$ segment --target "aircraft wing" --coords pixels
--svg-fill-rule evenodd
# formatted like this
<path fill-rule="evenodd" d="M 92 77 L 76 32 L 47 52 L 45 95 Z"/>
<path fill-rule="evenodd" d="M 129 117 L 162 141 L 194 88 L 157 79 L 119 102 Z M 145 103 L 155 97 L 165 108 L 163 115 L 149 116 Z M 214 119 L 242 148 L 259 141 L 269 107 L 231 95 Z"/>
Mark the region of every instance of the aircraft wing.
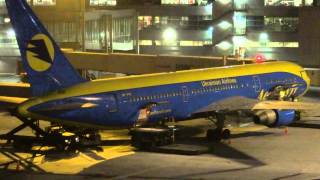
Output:
<path fill-rule="evenodd" d="M 253 106 L 252 110 L 261 109 L 288 109 L 303 110 L 307 110 L 320 109 L 320 104 L 305 102 L 299 102 L 281 101 L 262 101 Z"/>
<path fill-rule="evenodd" d="M 0 102 L 8 103 L 13 104 L 20 104 L 26 101 L 27 100 L 29 99 L 27 98 L 14 97 L 4 96 L 0 96 Z"/>
<path fill-rule="evenodd" d="M 195 113 L 207 112 L 212 111 L 218 111 L 225 110 L 229 111 L 244 110 L 254 110 L 265 109 L 263 110 L 270 109 L 285 109 L 306 110 L 311 110 L 320 109 L 320 104 L 316 103 L 308 102 L 299 102 L 281 101 L 271 100 L 261 101 L 257 99 L 252 99 L 244 97 L 238 96 L 234 97 L 228 98 L 218 102 L 213 103 L 206 107 L 201 109 Z"/>

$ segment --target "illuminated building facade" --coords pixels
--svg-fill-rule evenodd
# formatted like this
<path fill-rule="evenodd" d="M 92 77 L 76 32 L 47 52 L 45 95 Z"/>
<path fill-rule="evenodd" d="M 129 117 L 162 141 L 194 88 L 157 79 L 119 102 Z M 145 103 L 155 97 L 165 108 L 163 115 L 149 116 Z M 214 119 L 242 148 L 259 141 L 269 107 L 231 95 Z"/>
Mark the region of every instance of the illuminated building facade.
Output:
<path fill-rule="evenodd" d="M 295 61 L 303 65 L 308 66 L 313 65 L 315 61 L 310 63 L 311 56 L 307 60 L 303 55 L 305 52 L 303 37 L 307 34 L 302 34 L 305 30 L 311 28 L 303 25 L 305 23 L 310 22 L 311 16 L 303 18 L 305 13 L 304 9 L 314 9 L 318 11 L 317 1 L 311 0 L 244 0 L 240 1 L 232 0 L 216 0 L 213 6 L 213 44 L 214 54 L 232 55 L 243 57 L 254 57 L 260 55 L 267 59 L 278 59 Z M 320 16 L 314 14 L 315 19 L 319 18 Z M 316 39 L 318 43 L 320 40 Z M 316 63 L 320 64 L 320 61 Z"/>
<path fill-rule="evenodd" d="M 94 13 L 100 10 L 105 11 L 119 11 L 119 9 L 129 9 L 133 10 L 131 17 L 133 17 L 133 29 L 122 35 L 133 38 L 125 40 L 127 44 L 123 44 L 122 50 L 128 50 L 133 49 L 133 52 L 147 54 L 160 54 L 183 55 L 212 55 L 212 28 L 211 24 L 212 20 L 212 4 L 210 0 L 141 0 L 137 1 L 121 0 L 111 3 L 113 5 L 106 5 L 107 0 L 97 1 L 90 1 L 88 10 Z M 113 51 L 118 51 L 120 48 L 120 44 L 115 44 L 113 41 Z M 112 34 L 113 38 L 115 39 L 115 34 Z"/>
<path fill-rule="evenodd" d="M 158 0 L 154 1 L 142 0 L 138 1 L 122 0 L 70 0 L 66 1 L 62 0 L 29 0 L 29 3 L 46 26 L 55 39 L 59 42 L 62 47 L 91 51 L 104 52 L 127 52 L 151 54 L 202 55 L 212 55 L 211 49 L 212 41 L 212 3 L 207 0 Z M 4 0 L 0 0 L 3 11 L 5 13 Z M 12 40 L 14 43 L 14 36 Z"/>
<path fill-rule="evenodd" d="M 267 59 L 277 59 L 299 61 L 300 64 L 308 65 L 320 64 L 320 55 L 312 55 L 320 51 L 311 49 L 310 44 L 318 44 L 320 40 L 309 38 L 309 42 L 314 43 L 307 43 L 302 36 L 315 32 L 308 32 L 309 28 L 300 23 L 308 20 L 307 14 L 317 19 L 320 15 L 316 13 L 319 9 L 313 6 L 318 5 L 316 0 L 221 0 L 125 0 L 27 0 L 61 47 L 85 51 L 106 52 L 123 52 L 147 54 L 164 54 L 179 55 L 212 56 L 228 55 L 244 57 L 254 57 L 259 53 Z M 14 33 L 11 28 L 10 21 L 6 14 L 4 0 L 0 0 L 0 57 L 6 57 L 19 56 Z M 307 51 L 311 51 L 308 56 L 303 53 Z M 312 9 L 316 9 L 314 13 L 310 13 Z M 310 60 L 319 59 L 319 62 Z"/>

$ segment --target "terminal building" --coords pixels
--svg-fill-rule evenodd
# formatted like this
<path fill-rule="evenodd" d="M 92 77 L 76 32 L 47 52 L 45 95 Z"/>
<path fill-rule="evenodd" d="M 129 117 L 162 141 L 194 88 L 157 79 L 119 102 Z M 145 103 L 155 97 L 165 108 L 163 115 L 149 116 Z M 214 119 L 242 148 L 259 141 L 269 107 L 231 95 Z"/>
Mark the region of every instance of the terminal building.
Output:
<path fill-rule="evenodd" d="M 267 59 L 286 60 L 294 61 L 305 66 L 313 66 L 319 64 L 319 57 L 316 52 L 311 49 L 319 45 L 319 38 L 314 38 L 320 34 L 311 29 L 318 27 L 315 22 L 319 17 L 319 10 L 317 2 L 313 0 L 245 0 L 241 1 L 229 0 L 217 0 L 213 7 L 213 47 L 215 54 L 223 54 L 227 55 L 232 54 L 247 57 L 254 57 L 259 54 L 263 56 Z"/>
<path fill-rule="evenodd" d="M 320 11 L 317 0 L 244 0 L 240 1 L 230 0 L 130 0 L 27 0 L 58 43 L 64 48 L 71 48 L 78 51 L 83 51 L 109 53 L 119 52 L 123 53 L 185 55 L 198 56 L 232 56 L 250 58 L 260 55 L 267 59 L 277 59 L 294 61 L 307 67 L 317 67 L 320 63 L 320 34 L 317 30 L 320 25 L 319 21 Z M 0 72 L 15 72 L 16 60 L 19 56 L 14 32 L 11 28 L 4 1 L 0 0 L 0 51 L 1 65 Z"/>

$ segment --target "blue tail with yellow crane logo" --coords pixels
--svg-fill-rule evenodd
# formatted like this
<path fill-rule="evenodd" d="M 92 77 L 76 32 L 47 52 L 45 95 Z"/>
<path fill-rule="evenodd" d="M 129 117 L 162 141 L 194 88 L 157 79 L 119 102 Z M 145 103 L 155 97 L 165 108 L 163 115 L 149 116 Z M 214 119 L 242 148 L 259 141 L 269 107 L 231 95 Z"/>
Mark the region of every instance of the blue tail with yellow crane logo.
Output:
<path fill-rule="evenodd" d="M 23 66 L 28 75 L 28 78 L 31 85 L 33 96 L 40 96 L 45 95 L 51 92 L 63 89 L 85 81 L 71 65 L 58 46 L 32 10 L 25 0 L 5 0 L 10 18 L 15 32 L 21 55 Z"/>

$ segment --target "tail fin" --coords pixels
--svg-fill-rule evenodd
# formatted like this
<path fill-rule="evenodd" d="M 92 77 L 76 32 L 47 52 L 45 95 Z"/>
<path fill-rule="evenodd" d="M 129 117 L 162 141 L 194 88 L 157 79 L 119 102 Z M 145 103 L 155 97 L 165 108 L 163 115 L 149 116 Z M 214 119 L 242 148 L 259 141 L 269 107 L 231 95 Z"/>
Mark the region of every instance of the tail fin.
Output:
<path fill-rule="evenodd" d="M 10 18 L 14 29 L 19 47 L 24 68 L 28 75 L 34 97 L 44 95 L 50 92 L 72 86 L 85 81 L 71 65 L 60 49 L 57 45 L 26 2 L 25 0 L 5 0 Z"/>

